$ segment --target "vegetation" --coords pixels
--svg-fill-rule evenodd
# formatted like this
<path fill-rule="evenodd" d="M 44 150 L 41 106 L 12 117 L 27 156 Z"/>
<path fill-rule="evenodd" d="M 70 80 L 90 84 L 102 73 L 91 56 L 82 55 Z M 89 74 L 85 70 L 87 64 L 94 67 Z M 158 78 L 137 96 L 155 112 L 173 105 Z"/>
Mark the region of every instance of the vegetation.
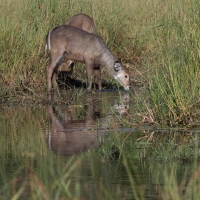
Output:
<path fill-rule="evenodd" d="M 0 199 L 78 199 L 82 198 L 91 199 L 129 199 L 127 198 L 144 199 L 150 197 L 154 194 L 160 197 L 164 200 L 170 199 L 174 200 L 181 199 L 198 199 L 199 195 L 199 175 L 198 164 L 200 156 L 199 153 L 199 139 L 198 132 L 192 131 L 163 131 L 165 130 L 157 131 L 147 130 L 139 131 L 132 129 L 125 132 L 112 130 L 108 130 L 103 134 L 99 132 L 98 141 L 96 148 L 91 149 L 84 153 L 71 156 L 60 156 L 49 147 L 47 137 L 51 132 L 50 116 L 48 113 L 48 106 L 40 104 L 36 106 L 24 105 L 11 105 L 0 107 L 1 132 L 0 139 L 1 139 L 0 154 L 1 161 L 0 170 Z M 85 117 L 87 112 L 83 112 L 83 107 L 79 108 L 77 104 L 76 113 L 82 121 Z M 67 109 L 67 105 L 61 107 L 62 112 L 57 114 L 57 122 Z M 108 104 L 102 108 L 105 113 L 109 111 L 110 107 L 109 101 L 105 98 Z M 81 101 L 83 97 L 85 95 L 81 95 Z"/>
<path fill-rule="evenodd" d="M 1 61 L 0 67 L 1 77 L 1 87 L 0 91 L 3 96 L 10 94 L 10 91 L 35 91 L 35 88 L 46 89 L 46 67 L 49 57 L 44 55 L 45 37 L 48 31 L 58 25 L 62 24 L 69 18 L 75 14 L 82 12 L 86 13 L 95 19 L 95 32 L 102 37 L 108 46 L 122 62 L 131 62 L 130 73 L 133 85 L 143 85 L 145 89 L 148 89 L 149 95 L 148 99 L 144 97 L 139 102 L 143 104 L 144 110 L 140 110 L 142 115 L 148 115 L 154 122 L 166 126 L 182 125 L 193 124 L 196 119 L 197 114 L 195 111 L 199 105 L 199 38 L 199 28 L 200 23 L 199 18 L 200 3 L 196 0 L 162 1 L 137 1 L 137 2 L 113 0 L 103 1 L 90 1 L 86 0 L 78 1 L 64 1 L 56 2 L 55 0 L 47 1 L 48 0 L 27 1 L 21 0 L 17 1 L 13 0 L 7 1 L 3 0 L 1 3 L 1 17 L 0 21 L 1 27 L 0 33 Z M 84 67 L 80 67 L 77 75 L 81 77 L 84 71 Z M 103 79 L 107 80 L 108 76 L 103 72 Z"/>
<path fill-rule="evenodd" d="M 1 135 L 0 157 L 2 161 L 0 168 L 1 185 L 0 194 L 0 199 L 74 199 L 99 197 L 99 199 L 125 199 L 130 198 L 145 199 L 152 190 L 162 199 L 200 199 L 200 194 L 199 172 L 198 168 L 199 156 L 199 138 L 194 128 L 199 125 L 200 70 L 199 66 L 200 48 L 199 44 L 200 30 L 200 2 L 196 0 L 151 0 L 147 1 L 113 0 L 102 1 L 96 0 L 59 1 L 51 0 L 2 0 L 0 8 L 1 15 L 0 22 L 0 59 L 0 103 L 8 105 L 0 107 Z M 138 86 L 139 90 L 132 91 L 130 102 L 132 104 L 128 119 L 124 117 L 121 122 L 123 127 L 131 127 L 134 131 L 124 133 L 113 131 L 104 139 L 104 144 L 86 154 L 69 157 L 63 157 L 56 155 L 47 147 L 45 133 L 48 122 L 45 105 L 46 105 L 46 68 L 50 56 L 44 55 L 45 37 L 49 30 L 63 23 L 72 16 L 81 12 L 86 13 L 95 20 L 95 33 L 101 36 L 113 53 L 124 63 L 130 62 L 130 74 L 133 87 Z M 82 102 L 84 91 L 75 89 L 68 99 L 63 100 L 60 94 L 53 104 L 70 104 L 76 94 Z M 116 87 L 114 82 L 102 69 L 103 79 L 106 88 Z M 85 81 L 85 74 L 84 65 L 79 65 L 76 76 Z M 138 175 L 146 173 L 147 169 L 149 176 L 144 180 Z M 78 114 L 80 118 L 84 118 L 85 111 L 81 110 Z M 105 104 L 102 108 L 103 112 L 111 105 Z M 166 127 L 173 127 L 170 132 L 164 132 Z M 91 179 L 87 180 L 87 177 L 79 178 L 88 173 Z M 123 176 L 127 177 L 128 183 L 123 183 Z M 121 180 L 121 184 L 112 184 L 117 180 Z M 187 132 L 187 128 L 193 128 L 193 131 Z M 29 107 L 34 102 L 35 108 Z M 16 103 L 24 106 L 16 107 Z M 96 98 L 94 102 L 102 101 Z M 149 126 L 145 129 L 146 122 Z"/>

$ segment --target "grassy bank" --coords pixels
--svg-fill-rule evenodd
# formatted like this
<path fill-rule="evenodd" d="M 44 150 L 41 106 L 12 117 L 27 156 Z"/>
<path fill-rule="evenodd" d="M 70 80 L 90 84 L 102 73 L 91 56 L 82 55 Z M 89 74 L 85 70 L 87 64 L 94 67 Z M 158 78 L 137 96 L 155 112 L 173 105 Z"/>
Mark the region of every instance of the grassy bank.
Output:
<path fill-rule="evenodd" d="M 1 86 L 0 91 L 1 96 L 12 95 L 14 91 L 35 91 L 36 88 L 46 89 L 46 67 L 48 63 L 48 56 L 44 56 L 45 37 L 48 31 L 58 25 L 62 24 L 73 15 L 78 13 L 83 12 L 91 16 L 95 21 L 95 32 L 102 37 L 105 42 L 115 55 L 123 62 L 131 62 L 130 73 L 133 85 L 138 84 L 142 85 L 149 91 L 148 100 L 145 96 L 137 100 L 139 116 L 148 116 L 144 119 L 151 119 L 151 122 L 160 124 L 164 126 L 185 125 L 196 125 L 198 113 L 196 111 L 199 106 L 199 90 L 200 86 L 199 73 L 199 47 L 200 3 L 196 0 L 144 1 L 134 1 L 127 0 L 122 2 L 119 0 L 98 1 L 98 0 L 65 1 L 45 0 L 29 1 L 21 0 L 18 1 L 12 0 L 7 1 L 3 0 L 0 7 L 1 16 L 0 23 L 1 27 L 0 34 L 1 59 L 0 68 L 0 82 Z M 86 79 L 84 67 L 80 66 L 78 73 L 78 77 L 84 74 L 83 79 Z M 110 78 L 103 71 L 103 79 L 111 83 Z"/>

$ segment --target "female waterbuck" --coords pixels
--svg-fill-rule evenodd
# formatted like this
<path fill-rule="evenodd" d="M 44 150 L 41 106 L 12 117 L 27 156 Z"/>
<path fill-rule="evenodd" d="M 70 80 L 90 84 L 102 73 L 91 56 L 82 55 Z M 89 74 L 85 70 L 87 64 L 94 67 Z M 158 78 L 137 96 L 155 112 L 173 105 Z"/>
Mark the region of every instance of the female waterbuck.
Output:
<path fill-rule="evenodd" d="M 81 62 L 85 63 L 86 70 L 89 82 L 89 86 L 88 89 L 91 89 L 92 83 L 94 76 L 97 76 L 98 82 L 99 90 L 102 90 L 100 72 L 100 70 L 95 70 L 95 68 L 101 66 L 105 68 L 108 73 L 112 76 L 128 91 L 130 87 L 130 81 L 129 76 L 126 72 L 125 69 L 111 52 L 105 44 L 101 38 L 96 35 L 87 32 L 78 28 L 66 25 L 62 25 L 55 28 L 50 32 L 48 33 L 47 37 L 47 46 L 50 51 L 51 59 L 49 66 L 47 68 L 47 73 L 48 91 L 50 92 L 52 88 L 52 81 L 54 87 L 57 86 L 56 80 L 55 73 L 60 64 L 65 63 L 70 60 Z"/>
<path fill-rule="evenodd" d="M 94 20 L 92 18 L 85 14 L 77 14 L 75 15 L 68 20 L 65 24 L 66 25 L 68 25 L 76 27 L 81 29 L 85 31 L 90 33 L 94 33 Z"/>
<path fill-rule="evenodd" d="M 88 15 L 84 14 L 80 13 L 82 14 L 77 14 L 72 17 L 68 20 L 67 21 L 65 24 L 66 25 L 73 26 L 81 29 L 85 31 L 90 33 L 94 33 L 94 20 L 90 17 Z M 66 63 L 62 63 L 59 67 L 59 71 L 73 71 L 72 65 L 73 67 L 74 63 L 72 60 L 67 61 Z M 69 67 L 69 66 L 71 66 L 70 70 Z"/>

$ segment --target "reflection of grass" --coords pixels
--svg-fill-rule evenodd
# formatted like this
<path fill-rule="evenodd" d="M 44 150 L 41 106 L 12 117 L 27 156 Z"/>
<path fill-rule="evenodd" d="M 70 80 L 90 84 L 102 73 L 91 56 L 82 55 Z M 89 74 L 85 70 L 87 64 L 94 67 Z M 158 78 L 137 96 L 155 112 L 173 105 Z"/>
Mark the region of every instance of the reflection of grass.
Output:
<path fill-rule="evenodd" d="M 11 107 L 1 111 L 2 115 L 2 133 L 0 137 L 2 144 L 0 147 L 1 164 L 0 169 L 0 197 L 3 199 L 19 199 L 23 198 L 38 199 L 78 199 L 82 198 L 91 199 L 93 195 L 97 199 L 128 199 L 126 198 L 144 199 L 148 196 L 155 193 L 160 195 L 164 199 L 184 199 L 195 197 L 199 197 L 199 183 L 198 179 L 199 175 L 196 170 L 195 163 L 199 156 L 198 149 L 198 135 L 175 133 L 144 133 L 138 132 L 132 133 L 128 133 L 116 132 L 109 133 L 101 147 L 91 150 L 87 153 L 82 155 L 70 157 L 61 157 L 51 152 L 47 147 L 44 132 L 44 126 L 47 122 L 45 111 L 41 112 L 41 107 L 30 108 L 30 107 Z M 181 168 L 182 164 L 191 164 L 186 168 Z"/>
<path fill-rule="evenodd" d="M 76 199 L 79 195 L 79 182 L 76 183 L 69 178 L 73 173 L 76 168 L 76 171 L 81 164 L 81 160 L 74 157 L 63 159 L 50 152 L 47 147 L 45 135 L 46 129 L 48 130 L 48 125 L 44 107 L 26 107 L 13 106 L 9 107 L 2 107 L 1 110 L 2 115 L 0 119 L 1 121 L 1 133 L 0 137 L 1 141 L 0 152 L 1 161 L 0 172 L 0 198 L 5 199 L 19 199 L 23 198 L 28 199 L 59 199 L 61 195 L 65 199 Z M 78 176 L 78 170 L 74 176 Z"/>
<path fill-rule="evenodd" d="M 164 178 L 165 182 L 163 193 L 162 195 L 164 200 L 182 200 L 195 199 L 199 199 L 200 197 L 200 191 L 199 193 L 200 185 L 199 178 L 200 176 L 198 168 L 194 168 L 194 169 L 190 174 L 189 178 L 186 179 L 179 183 L 176 178 L 176 170 L 174 173 L 174 170 L 169 173 L 165 173 L 165 174 Z"/>
<path fill-rule="evenodd" d="M 130 182 L 130 186 L 136 200 L 137 199 L 144 199 L 149 195 L 153 198 L 154 193 L 161 197 L 161 199 L 166 200 L 170 199 L 174 200 L 183 199 L 199 199 L 200 195 L 199 188 L 200 188 L 198 164 L 199 159 L 198 134 L 185 133 L 181 132 L 163 133 L 157 133 L 143 134 L 140 132 L 133 132 L 124 142 L 124 137 L 127 133 L 112 134 L 106 138 L 104 145 L 99 148 L 98 150 L 101 156 L 105 158 L 114 159 L 114 152 L 118 152 L 118 159 L 122 161 Z"/>
<path fill-rule="evenodd" d="M 181 132 L 154 132 L 148 131 L 144 132 L 138 131 L 127 133 L 120 132 L 109 134 L 110 136 L 105 141 L 103 146 L 99 148 L 99 153 L 107 158 L 118 158 L 121 156 L 120 152 L 123 151 L 128 152 L 127 156 L 135 160 L 141 160 L 150 158 L 161 161 L 178 160 L 186 162 L 192 162 L 195 160 L 200 158 L 199 149 L 199 144 L 198 134 L 193 133 Z"/>

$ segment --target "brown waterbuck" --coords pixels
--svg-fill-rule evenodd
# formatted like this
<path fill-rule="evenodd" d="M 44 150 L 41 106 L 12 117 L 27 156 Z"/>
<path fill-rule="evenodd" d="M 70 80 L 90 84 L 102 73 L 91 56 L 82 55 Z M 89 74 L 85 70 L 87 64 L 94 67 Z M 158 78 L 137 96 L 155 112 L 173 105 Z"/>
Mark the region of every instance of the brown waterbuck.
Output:
<path fill-rule="evenodd" d="M 78 28 L 66 25 L 62 25 L 55 28 L 47 34 L 46 38 L 47 44 L 47 48 L 50 50 L 51 60 L 47 68 L 47 73 L 48 91 L 50 92 L 52 88 L 52 81 L 53 83 L 53 88 L 57 87 L 56 76 L 55 72 L 56 72 L 58 67 L 63 63 L 65 63 L 70 60 L 86 63 L 85 64 L 87 75 L 89 81 L 89 85 L 88 89 L 91 89 L 94 76 L 96 76 L 98 80 L 98 89 L 102 90 L 100 73 L 99 66 L 104 67 L 108 73 L 112 76 L 128 91 L 130 87 L 130 81 L 129 76 L 126 72 L 125 67 L 121 65 L 117 59 L 108 48 L 100 37 L 96 35 L 87 32 Z M 97 68 L 97 70 L 94 69 Z"/>
<path fill-rule="evenodd" d="M 94 33 L 94 20 L 92 18 L 85 14 L 77 14 L 75 15 L 68 20 L 65 24 L 66 25 L 73 26 L 81 29 L 85 31 L 90 33 Z"/>
<path fill-rule="evenodd" d="M 94 33 L 94 20 L 90 17 L 88 15 L 84 14 L 80 13 L 82 14 L 77 14 L 70 18 L 65 24 L 66 25 L 73 26 L 81 29 L 85 31 L 90 33 Z M 70 60 L 65 63 L 61 64 L 59 67 L 59 71 L 71 71 L 73 70 L 72 67 L 69 69 L 69 66 L 73 64 L 74 64 L 72 60 Z"/>

